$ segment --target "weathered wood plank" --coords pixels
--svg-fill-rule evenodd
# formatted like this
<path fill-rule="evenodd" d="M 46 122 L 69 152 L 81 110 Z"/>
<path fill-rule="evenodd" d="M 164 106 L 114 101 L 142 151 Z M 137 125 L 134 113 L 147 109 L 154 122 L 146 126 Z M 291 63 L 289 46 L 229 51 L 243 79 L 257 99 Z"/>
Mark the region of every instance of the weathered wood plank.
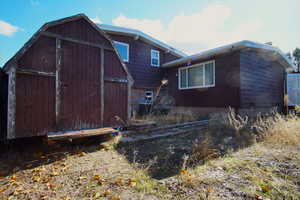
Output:
<path fill-rule="evenodd" d="M 13 139 L 15 138 L 15 134 L 16 126 L 15 128 L 16 114 L 16 66 L 14 66 L 9 69 L 9 76 L 8 95 L 8 109 L 7 133 L 7 139 Z"/>
<path fill-rule="evenodd" d="M 35 75 L 42 76 L 55 76 L 55 73 L 47 72 L 32 70 L 26 70 L 18 68 L 16 69 L 16 73 L 25 74 Z"/>
<path fill-rule="evenodd" d="M 44 31 L 46 32 L 41 32 L 41 35 L 48 36 L 48 37 L 52 37 L 56 38 L 60 40 L 64 40 L 67 41 L 81 44 L 94 47 L 103 49 L 113 51 L 115 50 L 111 47 L 98 44 L 96 44 L 80 40 L 68 37 L 64 37 L 60 35 L 48 32 Z"/>
<path fill-rule="evenodd" d="M 105 87 L 104 86 L 105 82 L 104 84 L 104 68 L 105 70 L 104 63 L 104 49 L 101 49 L 101 75 L 100 79 L 101 95 L 101 126 L 104 126 L 104 107 L 105 101 L 104 96 L 105 98 L 104 93 L 105 92 L 104 89 Z"/>
<path fill-rule="evenodd" d="M 119 133 L 120 132 L 112 128 L 100 128 L 98 129 L 91 129 L 75 131 L 65 132 L 59 132 L 49 133 L 47 137 L 50 140 L 63 140 L 76 139 L 88 137 L 97 136 L 101 135 L 114 134 Z"/>
<path fill-rule="evenodd" d="M 61 40 L 57 39 L 56 40 L 56 99 L 55 107 L 56 117 L 56 127 L 59 127 L 60 120 L 61 108 L 61 58 Z"/>
<path fill-rule="evenodd" d="M 127 83 L 129 81 L 126 79 L 121 78 L 109 77 L 104 77 L 105 82 L 106 81 L 115 82 L 123 83 Z"/>

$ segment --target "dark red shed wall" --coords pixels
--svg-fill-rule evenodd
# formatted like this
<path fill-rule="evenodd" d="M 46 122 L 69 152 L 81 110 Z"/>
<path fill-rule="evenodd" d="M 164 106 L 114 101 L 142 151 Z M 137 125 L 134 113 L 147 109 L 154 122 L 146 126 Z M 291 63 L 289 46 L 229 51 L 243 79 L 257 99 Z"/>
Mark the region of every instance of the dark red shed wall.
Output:
<path fill-rule="evenodd" d="M 18 61 L 17 68 L 24 71 L 17 70 L 16 81 L 16 138 L 45 135 L 50 131 L 101 127 L 103 121 L 106 126 L 114 125 L 121 122 L 112 122 L 111 117 L 118 116 L 127 121 L 128 101 L 128 77 L 116 53 L 112 50 L 103 50 L 104 54 L 104 61 L 101 60 L 101 49 L 91 46 L 63 40 L 61 40 L 61 66 L 60 78 L 61 84 L 61 110 L 58 116 L 59 120 L 57 121 L 55 105 L 56 105 L 56 39 L 51 37 L 41 36 L 26 52 Z M 60 35 L 62 37 L 68 37 L 82 41 L 100 44 L 112 49 L 110 42 L 83 19 L 51 27 L 46 30 Z M 115 79 L 123 79 L 122 83 L 115 81 L 104 81 L 104 86 L 101 85 L 101 66 L 104 62 L 104 78 Z M 101 99 L 105 100 L 103 119 L 101 113 Z M 47 74 L 41 75 L 36 72 L 46 72 Z M 27 70 L 34 73 L 23 73 Z M 103 94 L 102 88 L 106 89 Z"/>
<path fill-rule="evenodd" d="M 239 52 L 235 52 L 230 54 L 214 57 L 204 60 L 199 60 L 192 63 L 194 64 L 211 60 L 215 60 L 215 87 L 208 88 L 194 89 L 178 90 L 178 67 L 169 69 L 166 70 L 166 75 L 169 81 L 167 89 L 168 90 L 168 94 L 174 98 L 176 106 L 191 107 L 215 107 L 224 108 L 229 106 L 234 107 L 239 107 L 240 103 L 239 92 L 239 88 L 240 80 L 239 75 L 240 71 L 239 66 Z"/>

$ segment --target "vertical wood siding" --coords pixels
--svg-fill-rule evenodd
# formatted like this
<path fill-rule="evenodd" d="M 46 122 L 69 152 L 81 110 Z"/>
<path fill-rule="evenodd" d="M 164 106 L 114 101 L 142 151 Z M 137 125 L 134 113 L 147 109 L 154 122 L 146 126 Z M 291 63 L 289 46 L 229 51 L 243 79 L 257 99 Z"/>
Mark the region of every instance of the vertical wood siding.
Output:
<path fill-rule="evenodd" d="M 241 74 L 241 107 L 246 108 L 254 107 L 259 108 L 268 108 L 277 106 L 282 107 L 283 106 L 284 84 L 284 69 L 279 63 L 275 61 L 276 56 L 272 56 L 272 53 L 260 52 L 255 51 L 251 50 L 245 50 L 241 52 L 240 62 Z"/>
<path fill-rule="evenodd" d="M 104 50 L 104 67 L 105 65 L 104 76 L 106 77 L 110 77 L 125 78 L 126 80 L 127 76 L 127 75 L 125 71 L 122 67 L 120 62 L 115 52 L 111 51 Z"/>
<path fill-rule="evenodd" d="M 115 127 L 120 125 L 124 125 L 121 122 L 116 120 L 115 116 L 119 116 L 122 120 L 126 121 L 127 119 L 127 106 L 123 106 L 128 104 L 128 91 L 127 84 L 125 83 L 120 83 L 105 81 L 105 95 L 104 122 L 104 126 L 111 126 Z"/>
<path fill-rule="evenodd" d="M 79 20 L 69 22 L 51 27 L 46 30 L 48 31 L 65 37 L 69 37 L 71 38 L 80 40 L 96 44 L 111 46 L 109 41 L 101 35 L 100 35 L 98 31 L 93 28 L 87 21 L 83 19 L 79 19 Z"/>
<path fill-rule="evenodd" d="M 8 89 L 8 77 L 0 68 L 0 141 L 5 139 L 7 134 L 7 107 Z"/>
<path fill-rule="evenodd" d="M 211 60 L 215 60 L 215 87 L 208 88 L 179 90 L 178 87 L 178 67 L 167 69 L 165 73 L 169 81 L 167 88 L 168 94 L 174 98 L 176 106 L 193 107 L 222 107 L 222 108 L 231 106 L 232 107 L 239 107 L 240 103 L 239 92 L 239 87 L 240 81 L 239 76 L 239 52 L 235 52 L 228 54 L 219 56 L 210 58 L 210 59 L 194 61 L 192 64 L 194 64 Z"/>
<path fill-rule="evenodd" d="M 93 128 L 101 126 L 101 89 L 100 84 L 101 70 L 101 62 L 100 49 L 84 45 L 63 41 L 62 44 L 62 68 L 61 72 L 62 88 L 62 104 L 61 108 L 62 120 L 61 129 L 65 130 L 72 129 Z"/>
<path fill-rule="evenodd" d="M 45 72 L 55 72 L 55 55 L 56 57 L 55 50 L 56 52 L 55 46 L 56 42 L 55 38 L 51 38 L 42 36 L 38 39 L 36 43 L 32 45 L 32 47 L 22 56 L 18 62 L 18 68 L 22 69 L 31 70 L 35 70 Z"/>
<path fill-rule="evenodd" d="M 46 135 L 48 131 L 53 131 L 55 128 L 55 78 L 53 77 L 40 76 L 24 74 L 17 74 L 16 79 L 16 137 L 19 138 L 21 137 L 38 136 Z"/>

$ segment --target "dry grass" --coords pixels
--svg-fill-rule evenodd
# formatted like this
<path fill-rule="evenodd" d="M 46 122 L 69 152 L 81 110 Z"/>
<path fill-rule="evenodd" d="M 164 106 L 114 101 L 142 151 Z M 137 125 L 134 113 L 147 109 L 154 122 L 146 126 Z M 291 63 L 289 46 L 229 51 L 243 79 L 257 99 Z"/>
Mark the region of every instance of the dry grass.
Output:
<path fill-rule="evenodd" d="M 181 112 L 172 111 L 165 115 L 161 115 L 151 114 L 144 117 L 144 120 L 149 121 L 154 121 L 159 125 L 163 125 L 180 123 L 189 122 L 199 120 L 199 116 L 198 116 L 194 114 L 190 111 L 184 112 L 185 113 Z"/>

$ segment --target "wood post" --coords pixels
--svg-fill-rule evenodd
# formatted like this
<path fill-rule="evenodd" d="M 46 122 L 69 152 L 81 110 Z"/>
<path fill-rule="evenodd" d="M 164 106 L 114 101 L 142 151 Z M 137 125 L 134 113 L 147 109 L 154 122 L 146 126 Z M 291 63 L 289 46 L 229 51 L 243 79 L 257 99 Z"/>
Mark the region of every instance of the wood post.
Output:
<path fill-rule="evenodd" d="M 56 128 L 58 128 L 60 124 L 61 120 L 61 97 L 62 93 L 61 88 L 61 61 L 62 58 L 61 53 L 61 40 L 57 38 L 56 39 L 56 102 L 55 106 L 56 120 Z"/>
<path fill-rule="evenodd" d="M 16 122 L 15 124 L 16 118 L 16 66 L 12 66 L 9 71 L 9 75 L 8 92 L 8 104 L 7 123 L 7 139 L 14 139 L 16 136 L 16 127 L 15 129 Z"/>
<path fill-rule="evenodd" d="M 104 110 L 105 99 L 104 95 L 105 95 L 104 89 L 105 91 L 104 80 L 104 67 L 105 69 L 104 64 L 104 50 L 105 49 L 101 48 L 101 69 L 100 73 L 101 75 L 100 79 L 101 95 L 101 112 L 100 110 L 101 114 L 101 125 L 103 128 L 104 124 Z"/>

